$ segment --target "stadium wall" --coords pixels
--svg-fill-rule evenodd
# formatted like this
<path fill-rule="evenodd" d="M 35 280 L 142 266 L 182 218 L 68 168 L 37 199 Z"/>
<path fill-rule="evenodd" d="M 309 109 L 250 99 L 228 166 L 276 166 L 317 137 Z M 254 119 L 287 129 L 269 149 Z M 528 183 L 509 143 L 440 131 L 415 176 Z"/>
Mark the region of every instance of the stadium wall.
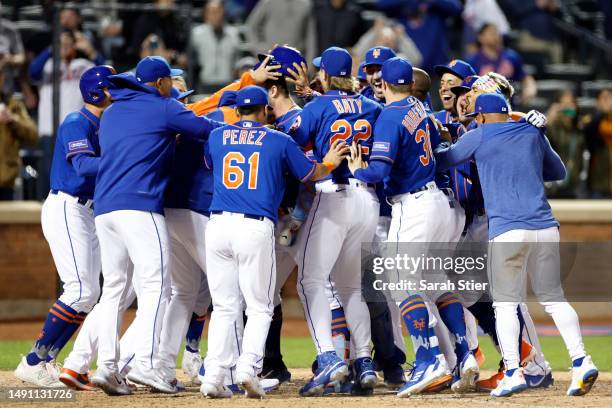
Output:
<path fill-rule="evenodd" d="M 54 264 L 40 225 L 41 204 L 37 202 L 23 201 L 0 202 L 0 320 L 38 319 L 45 316 L 51 303 L 56 299 L 59 283 Z M 561 236 L 563 241 L 612 241 L 612 200 L 550 200 L 555 215 L 561 224 Z M 284 307 L 283 313 L 289 317 L 302 318 L 303 314 L 295 288 L 295 272 L 283 288 Z M 575 305 L 582 319 L 605 320 L 612 319 L 612 308 L 609 303 L 584 303 Z M 539 307 L 535 307 L 535 318 L 543 316 L 543 312 Z"/>

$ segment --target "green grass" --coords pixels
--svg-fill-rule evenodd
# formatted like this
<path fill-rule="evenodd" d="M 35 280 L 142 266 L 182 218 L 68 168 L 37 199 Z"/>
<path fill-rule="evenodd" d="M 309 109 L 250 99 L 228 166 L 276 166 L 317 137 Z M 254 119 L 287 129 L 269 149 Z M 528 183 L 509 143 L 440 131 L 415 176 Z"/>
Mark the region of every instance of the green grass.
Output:
<path fill-rule="evenodd" d="M 310 338 L 304 337 L 295 338 L 290 337 L 282 339 L 282 348 L 285 362 L 291 368 L 302 368 L 310 366 L 315 355 L 315 350 Z M 612 371 L 612 336 L 595 336 L 584 338 L 585 346 L 596 364 L 601 371 Z M 567 370 L 570 365 L 569 359 L 563 342 L 560 337 L 540 337 L 542 346 L 547 359 L 554 370 Z M 0 346 L 0 370 L 13 370 L 19 362 L 20 354 L 26 354 L 32 346 L 32 342 L 24 341 L 1 341 Z M 497 369 L 499 357 L 488 337 L 480 337 L 480 344 L 487 358 L 484 369 Z M 59 360 L 63 361 L 73 344 L 69 343 L 61 354 Z M 201 348 L 205 350 L 206 345 L 204 340 Z M 414 356 L 410 355 L 408 361 L 412 360 Z"/>

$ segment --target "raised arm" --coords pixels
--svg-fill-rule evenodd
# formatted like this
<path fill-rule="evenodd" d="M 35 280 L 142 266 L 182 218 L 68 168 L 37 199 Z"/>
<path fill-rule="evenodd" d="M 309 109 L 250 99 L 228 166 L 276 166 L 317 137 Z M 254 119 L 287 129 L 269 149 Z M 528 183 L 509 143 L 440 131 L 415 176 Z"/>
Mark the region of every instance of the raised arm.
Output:
<path fill-rule="evenodd" d="M 436 160 L 436 170 L 439 172 L 447 170 L 451 167 L 458 165 L 471 159 L 480 144 L 482 136 L 482 128 L 478 128 L 464 134 L 456 143 L 448 147 L 442 144 L 434 152 Z"/>
<path fill-rule="evenodd" d="M 545 182 L 561 180 L 565 179 L 566 175 L 566 169 L 564 164 L 559 155 L 555 152 L 546 136 L 542 134 L 542 142 L 544 150 L 543 171 L 543 177 Z"/>

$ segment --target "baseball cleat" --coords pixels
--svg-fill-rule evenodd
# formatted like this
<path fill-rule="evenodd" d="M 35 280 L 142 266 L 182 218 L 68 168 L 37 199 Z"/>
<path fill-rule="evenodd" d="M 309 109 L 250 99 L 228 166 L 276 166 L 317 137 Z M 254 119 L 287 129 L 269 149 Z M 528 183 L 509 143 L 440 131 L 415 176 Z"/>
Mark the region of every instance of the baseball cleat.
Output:
<path fill-rule="evenodd" d="M 439 379 L 434 381 L 424 388 L 422 392 L 425 393 L 436 393 L 451 387 L 453 380 L 454 376 L 450 374 L 446 374 Z"/>
<path fill-rule="evenodd" d="M 419 393 L 432 383 L 437 380 L 446 375 L 446 368 L 444 364 L 442 364 L 440 360 L 436 358 L 436 359 L 429 362 L 417 362 L 411 371 L 410 377 L 406 383 L 400 389 L 396 395 L 403 398 L 411 396 L 410 395 Z"/>
<path fill-rule="evenodd" d="M 373 389 L 376 385 L 378 380 L 376 374 L 372 360 L 370 357 L 361 357 L 363 358 L 358 358 L 354 361 L 355 377 L 356 382 L 358 382 L 363 389 Z"/>
<path fill-rule="evenodd" d="M 191 380 L 194 385 L 200 385 L 201 383 L 198 374 L 200 369 L 203 365 L 202 358 L 198 352 L 191 352 L 187 350 L 184 351 L 182 359 L 181 367 L 183 371 Z"/>
<path fill-rule="evenodd" d="M 290 373 L 282 360 L 275 360 L 264 358 L 263 367 L 261 372 L 259 376 L 262 379 L 277 379 L 279 383 L 288 382 L 291 380 L 291 373 Z"/>
<path fill-rule="evenodd" d="M 531 388 L 548 388 L 554 384 L 554 379 L 550 370 L 544 374 L 536 375 L 524 374 L 525 379 L 530 389 Z"/>
<path fill-rule="evenodd" d="M 299 391 L 300 396 L 318 396 L 323 395 L 324 391 L 326 385 L 334 381 L 342 382 L 348 375 L 348 367 L 344 361 L 338 357 L 335 351 L 328 351 L 317 356 L 317 368 L 314 377 L 303 387 Z"/>
<path fill-rule="evenodd" d="M 571 367 L 572 380 L 568 389 L 567 394 L 569 396 L 580 396 L 584 395 L 590 391 L 597 379 L 598 375 L 598 370 L 595 365 L 594 365 L 590 356 L 585 356 L 580 367 Z"/>
<path fill-rule="evenodd" d="M 388 388 L 395 389 L 401 387 L 405 382 L 404 371 L 400 364 L 394 366 L 386 368 L 382 370 L 383 374 L 384 381 L 384 385 Z"/>
<path fill-rule="evenodd" d="M 127 379 L 137 384 L 148 386 L 159 392 L 170 394 L 174 394 L 178 392 L 177 386 L 173 383 L 174 378 L 166 380 L 159 375 L 156 370 L 145 367 L 137 363 L 134 366 L 127 375 Z"/>
<path fill-rule="evenodd" d="M 476 358 L 470 353 L 468 353 L 456 368 L 457 374 L 452 383 L 451 388 L 454 392 L 463 393 L 471 390 L 474 388 L 476 380 L 479 374 L 479 367 Z"/>
<path fill-rule="evenodd" d="M 231 398 L 233 394 L 231 390 L 227 387 L 223 385 L 219 384 L 220 385 L 204 382 L 203 381 L 200 387 L 200 391 L 204 397 L 216 399 L 217 398 Z"/>
<path fill-rule="evenodd" d="M 59 381 L 59 378 L 62 367 L 61 364 L 58 363 L 56 359 L 54 359 L 47 362 L 46 363 L 47 370 L 51 376 L 51 377 L 57 381 Z"/>
<path fill-rule="evenodd" d="M 502 360 L 499 364 L 499 368 L 497 373 L 486 379 L 476 381 L 476 389 L 479 391 L 485 391 L 489 392 L 496 388 L 504 376 L 505 368 Z"/>
<path fill-rule="evenodd" d="M 262 387 L 266 394 L 273 391 L 278 389 L 280 386 L 280 382 L 276 379 L 260 379 L 259 381 Z M 244 395 L 245 391 L 237 384 L 230 384 L 225 386 L 235 395 Z"/>
<path fill-rule="evenodd" d="M 15 377 L 25 382 L 33 384 L 40 387 L 49 388 L 63 388 L 64 384 L 54 377 L 45 361 L 42 361 L 33 366 L 29 365 L 25 356 L 23 356 L 18 366 L 14 372 Z"/>
<path fill-rule="evenodd" d="M 289 223 L 280 233 L 277 241 L 280 245 L 289 247 L 293 245 L 295 241 L 298 232 L 303 222 L 296 220 L 292 219 Z"/>
<path fill-rule="evenodd" d="M 237 372 L 237 382 L 240 387 L 245 391 L 247 398 L 262 398 L 265 396 L 265 392 L 257 376 L 252 375 L 248 373 L 242 372 Z"/>
<path fill-rule="evenodd" d="M 133 390 L 127 385 L 126 381 L 122 378 L 118 372 L 111 372 L 102 367 L 98 367 L 91 380 L 93 384 L 100 388 L 108 395 L 115 396 L 132 394 Z"/>
<path fill-rule="evenodd" d="M 77 372 L 67 368 L 62 368 L 59 376 L 59 380 L 68 387 L 72 389 L 83 391 L 91 391 L 96 389 L 95 385 L 90 381 L 87 373 L 83 374 Z"/>
<path fill-rule="evenodd" d="M 503 377 L 495 389 L 490 392 L 490 395 L 494 397 L 506 397 L 518 392 L 520 392 L 528 388 L 528 386 L 525 380 L 523 373 L 522 368 L 518 368 L 509 371 L 514 371 L 510 376 L 507 369 Z"/>

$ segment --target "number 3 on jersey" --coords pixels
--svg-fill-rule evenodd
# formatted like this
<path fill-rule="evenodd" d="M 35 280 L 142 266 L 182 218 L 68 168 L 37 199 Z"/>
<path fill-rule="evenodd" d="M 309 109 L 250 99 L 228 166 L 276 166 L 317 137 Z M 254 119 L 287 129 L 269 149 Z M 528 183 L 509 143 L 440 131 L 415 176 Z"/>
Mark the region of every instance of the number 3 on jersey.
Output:
<path fill-rule="evenodd" d="M 349 140 L 354 131 L 355 132 L 352 138 L 353 142 L 360 144 L 370 139 L 371 135 L 371 124 L 366 120 L 362 119 L 356 120 L 353 126 L 345 119 L 339 119 L 332 123 L 330 130 L 334 133 L 330 140 L 330 145 L 337 140 L 344 140 L 348 145 L 350 142 Z M 361 146 L 363 154 L 370 154 L 370 149 L 366 146 Z"/>
<path fill-rule="evenodd" d="M 423 142 L 423 146 L 424 154 L 419 156 L 419 160 L 423 166 L 427 166 L 429 164 L 432 153 L 430 140 L 429 129 L 429 124 L 427 124 L 425 130 L 421 129 L 418 129 L 415 135 L 415 140 L 417 144 Z"/>
<path fill-rule="evenodd" d="M 229 189 L 236 189 L 243 185 L 245 173 L 239 165 L 245 163 L 245 158 L 243 154 L 239 152 L 228 152 L 223 159 L 223 185 Z M 249 167 L 248 182 L 248 189 L 257 189 L 259 157 L 259 152 L 253 152 L 248 160 Z"/>

